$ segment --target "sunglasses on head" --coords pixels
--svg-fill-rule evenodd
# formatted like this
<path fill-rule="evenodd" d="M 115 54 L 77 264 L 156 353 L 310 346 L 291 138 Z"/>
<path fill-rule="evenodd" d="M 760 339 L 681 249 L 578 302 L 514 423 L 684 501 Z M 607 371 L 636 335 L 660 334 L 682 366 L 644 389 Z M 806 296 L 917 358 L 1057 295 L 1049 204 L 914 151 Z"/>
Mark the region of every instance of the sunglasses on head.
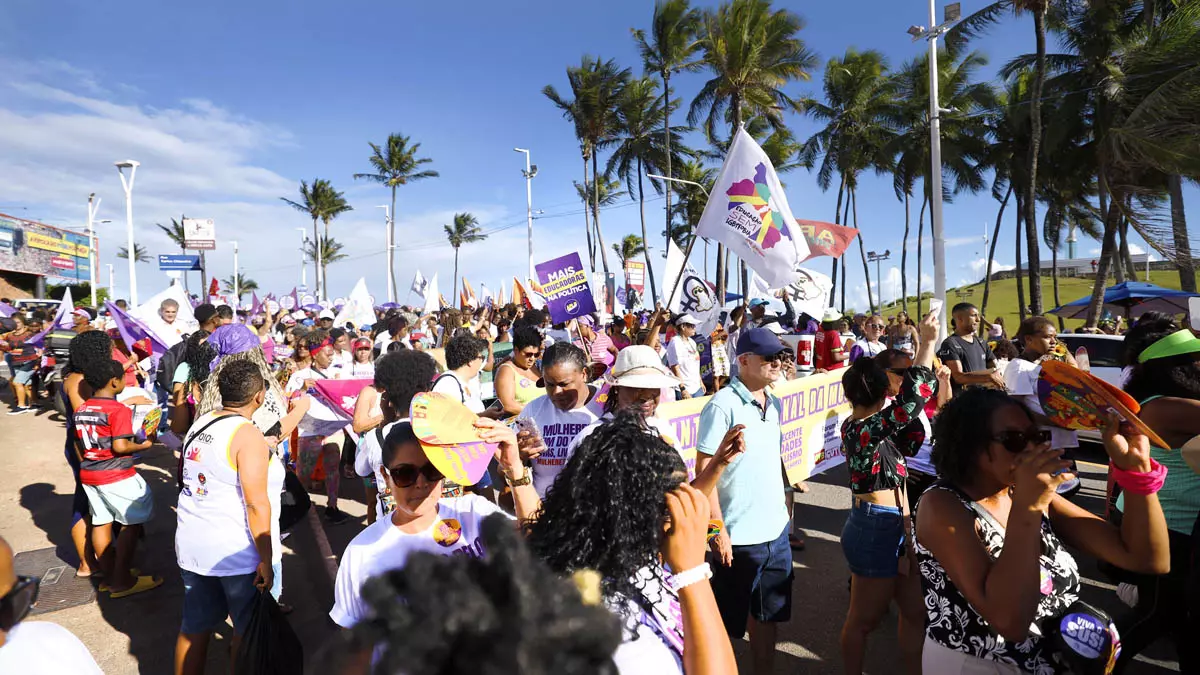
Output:
<path fill-rule="evenodd" d="M 430 463 L 419 466 L 412 464 L 400 464 L 394 467 L 390 467 L 388 471 L 394 485 L 400 488 L 408 488 L 416 483 L 418 475 L 423 476 L 428 483 L 436 483 L 444 478 L 443 474 Z"/>
<path fill-rule="evenodd" d="M 1051 435 L 1050 430 L 1035 429 L 1030 431 L 1010 430 L 1001 432 L 993 436 L 992 440 L 1000 444 L 1010 453 L 1017 454 L 1023 451 L 1030 445 L 1038 445 L 1050 443 Z"/>
<path fill-rule="evenodd" d="M 0 599 L 0 631 L 6 632 L 11 631 L 13 627 L 25 619 L 36 602 L 39 593 L 40 579 L 36 577 L 18 575 L 15 583 L 11 590 Z"/>

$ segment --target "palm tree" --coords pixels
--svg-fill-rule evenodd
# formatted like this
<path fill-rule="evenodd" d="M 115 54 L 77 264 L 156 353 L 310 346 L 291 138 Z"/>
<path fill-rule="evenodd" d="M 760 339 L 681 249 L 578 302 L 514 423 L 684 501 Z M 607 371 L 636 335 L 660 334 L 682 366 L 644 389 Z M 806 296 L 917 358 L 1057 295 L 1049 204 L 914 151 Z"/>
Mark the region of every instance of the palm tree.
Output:
<path fill-rule="evenodd" d="M 468 213 L 456 213 L 453 218 L 453 226 L 444 224 L 444 230 L 450 244 L 454 249 L 455 253 L 454 272 L 454 280 L 451 298 L 457 297 L 458 268 L 459 250 L 463 244 L 478 242 L 484 240 L 486 236 L 479 227 L 476 217 Z"/>
<path fill-rule="evenodd" d="M 140 263 L 151 262 L 152 258 L 148 252 L 141 244 L 135 243 L 133 257 L 135 263 Z M 130 256 L 128 247 L 121 247 L 115 257 L 121 259 L 129 260 Z"/>
<path fill-rule="evenodd" d="M 320 279 L 325 282 L 328 265 L 348 258 L 347 254 L 343 252 L 344 244 L 326 235 L 320 239 L 321 243 L 320 250 L 317 250 L 315 240 L 307 239 L 304 244 L 304 248 L 307 260 L 320 265 Z"/>
<path fill-rule="evenodd" d="M 1041 117 L 1042 98 L 1046 72 L 1046 21 L 1050 0 L 997 0 L 967 17 L 952 28 L 947 37 L 946 46 L 953 52 L 967 40 L 996 22 L 1002 14 L 1013 13 L 1017 15 L 1027 12 L 1033 16 L 1036 50 L 1029 99 L 1029 133 L 1025 172 L 1028 177 L 1024 193 L 1019 195 L 1018 202 L 1023 206 L 1022 214 L 1025 224 L 1030 296 L 1030 308 L 1034 316 L 1043 314 L 1043 307 L 1040 274 L 1040 256 L 1036 212 L 1036 187 L 1038 183 L 1038 164 L 1043 132 Z"/>
<path fill-rule="evenodd" d="M 894 81 L 888 76 L 887 62 L 881 53 L 871 50 L 864 52 L 848 49 L 843 57 L 830 59 L 826 66 L 823 83 L 824 101 L 808 98 L 798 101 L 798 107 L 827 125 L 804 144 L 799 157 L 811 166 L 819 155 L 822 159 L 817 174 L 818 184 L 824 191 L 828 189 L 836 172 L 840 176 L 839 205 L 844 192 L 854 211 L 854 225 L 857 229 L 856 191 L 859 173 L 872 167 L 878 172 L 891 171 L 895 133 L 890 124 L 898 115 Z M 861 229 L 858 241 L 864 269 L 869 305 L 873 311 L 875 306 Z M 847 284 L 843 277 L 843 290 Z"/>
<path fill-rule="evenodd" d="M 280 199 L 297 210 L 308 214 L 312 219 L 314 236 L 312 242 L 320 239 L 317 227 L 318 221 L 324 222 L 325 239 L 329 241 L 329 224 L 336 216 L 353 209 L 347 203 L 341 192 L 336 191 L 327 179 L 314 179 L 311 185 L 301 180 L 300 192 L 301 200 L 297 201 L 282 197 Z M 327 299 L 327 284 L 323 273 L 328 264 L 321 256 L 324 252 L 325 245 L 319 251 L 314 245 L 313 249 L 318 256 L 314 261 L 318 272 L 317 277 L 318 297 Z"/>
<path fill-rule="evenodd" d="M 664 98 L 670 101 L 672 96 L 670 79 L 673 74 L 684 71 L 693 71 L 699 69 L 699 60 L 695 58 L 700 49 L 700 41 L 697 37 L 702 17 L 699 11 L 690 7 L 688 0 L 657 0 L 655 7 L 648 41 L 646 32 L 640 29 L 632 29 L 632 34 L 642 56 L 645 72 L 659 75 L 662 80 Z M 665 149 L 665 175 L 673 178 L 672 135 L 670 117 L 672 105 L 668 105 L 664 107 L 663 124 L 663 142 Z M 664 186 L 667 216 L 666 225 L 666 237 L 671 240 L 671 199 L 672 185 L 668 180 Z"/>
<path fill-rule="evenodd" d="M 671 207 L 676 212 L 672 215 L 681 221 L 681 225 L 671 232 L 674 242 L 681 248 L 686 248 L 699 221 L 708 199 L 704 191 L 711 191 L 719 171 L 715 168 L 705 167 L 701 161 L 696 159 L 689 159 L 681 163 L 676 173 L 679 179 L 700 184 L 704 190 L 692 185 L 684 184 L 679 187 L 680 201 Z M 666 282 L 672 283 L 673 279 Z"/>
<path fill-rule="evenodd" d="M 639 236 L 632 234 L 624 236 L 620 243 L 612 243 L 612 249 L 617 255 L 623 267 L 626 262 L 634 259 L 638 256 L 644 254 L 645 250 L 644 242 Z"/>
<path fill-rule="evenodd" d="M 599 185 L 593 185 L 591 180 L 585 185 L 576 181 L 573 183 L 580 200 L 590 207 L 594 194 L 599 194 L 599 203 L 602 208 L 611 206 L 617 203 L 620 198 L 626 195 L 626 191 L 620 189 L 622 183 L 602 175 Z"/>
<path fill-rule="evenodd" d="M 990 292 L 990 285 L 996 250 L 998 244 L 1004 213 L 1016 187 L 1024 185 L 1027 166 L 1020 161 L 1027 153 L 1029 128 L 1025 118 L 1029 107 L 1022 104 L 1028 96 L 1027 78 L 1022 77 L 1009 78 L 1003 91 L 997 93 L 996 110 L 986 117 L 992 139 L 992 143 L 982 161 L 983 165 L 993 170 L 992 195 L 1000 204 L 986 260 L 983 295 L 980 306 L 981 315 L 986 316 Z M 1018 258 L 1015 270 L 1021 315 L 1023 316 L 1024 306 L 1018 245 L 1014 252 Z"/>
<path fill-rule="evenodd" d="M 237 301 L 240 305 L 241 296 L 248 292 L 258 291 L 259 287 L 256 281 L 244 276 L 240 271 L 237 275 L 237 282 L 236 286 L 237 292 Z M 233 293 L 235 288 L 233 274 L 231 276 L 223 280 L 224 289 L 226 293 Z"/>
<path fill-rule="evenodd" d="M 440 176 L 437 171 L 419 168 L 433 161 L 428 158 L 420 158 L 416 156 L 421 143 L 411 143 L 410 137 L 399 134 L 389 134 L 385 147 L 370 143 L 372 154 L 368 161 L 375 173 L 362 173 L 354 174 L 354 179 L 363 179 L 387 186 L 391 189 L 391 208 L 388 226 L 391 241 L 395 243 L 396 199 L 396 188 L 416 181 Z M 391 288 L 397 288 L 394 267 L 394 247 L 388 250 L 388 268 Z"/>
<path fill-rule="evenodd" d="M 769 0 L 733 0 L 705 15 L 701 31 L 702 65 L 712 76 L 703 86 L 690 105 L 688 123 L 694 125 L 704 116 L 704 128 L 709 139 L 717 137 L 717 124 L 729 119 L 730 137 L 738 130 L 747 114 L 761 114 L 775 127 L 783 127 L 782 112 L 795 108 L 795 101 L 781 89 L 793 80 L 809 79 L 817 58 L 797 35 L 804 25 L 799 16 L 786 10 L 772 10 Z M 718 245 L 717 294 L 721 299 L 726 296 L 723 247 Z"/>
<path fill-rule="evenodd" d="M 943 183 L 943 199 L 949 201 L 953 194 L 978 191 L 986 187 L 984 163 L 990 142 L 986 117 L 980 113 L 995 108 L 996 94 L 987 82 L 973 82 L 976 71 L 988 62 L 978 51 L 965 54 L 943 52 L 938 55 L 939 107 L 954 111 L 940 115 L 942 159 L 942 171 L 950 180 Z M 895 76 L 896 99 L 901 102 L 893 123 L 898 132 L 887 152 L 896 152 L 894 186 L 898 194 L 913 194 L 916 179 L 922 179 L 922 204 L 918 221 L 917 315 L 922 314 L 921 279 L 923 252 L 924 215 L 930 199 L 929 96 L 928 55 L 924 54 L 901 68 Z M 902 269 L 907 263 L 907 238 L 902 253 Z"/>
<path fill-rule="evenodd" d="M 551 84 L 543 88 L 542 93 L 554 103 L 563 112 L 563 117 L 572 123 L 580 146 L 584 172 L 583 185 L 590 187 L 588 161 L 592 154 L 593 150 L 585 130 L 584 115 L 580 100 L 583 95 L 584 81 L 584 73 L 590 57 L 585 57 L 583 67 L 567 67 L 567 76 L 574 98 L 570 100 L 564 99 Z M 591 224 L 588 213 L 592 203 L 592 197 L 590 192 L 582 196 L 585 206 L 584 210 L 585 234 L 588 250 L 590 272 L 595 273 L 595 245 L 593 241 Z M 580 184 L 576 182 L 577 189 Z"/>
<path fill-rule="evenodd" d="M 592 176 L 598 176 L 598 150 L 612 144 L 618 127 L 617 106 L 623 90 L 630 79 L 630 69 L 620 69 L 613 60 L 604 61 L 592 60 L 589 67 L 589 57 L 585 57 L 583 76 L 583 98 L 577 100 L 582 114 L 583 130 L 591 150 Z M 593 219 L 598 249 L 605 274 L 609 274 L 609 267 L 605 250 L 599 215 L 599 193 L 593 192 Z M 593 181 L 593 189 L 598 190 L 599 181 Z"/>
<path fill-rule="evenodd" d="M 658 131 L 667 109 L 678 102 L 668 103 L 658 95 L 658 82 L 648 77 L 631 80 L 625 87 L 617 103 L 617 124 L 615 146 L 606 166 L 606 174 L 614 173 L 625 181 L 631 196 L 636 192 L 640 208 L 642 241 L 648 241 L 645 219 L 645 207 L 643 174 L 662 172 L 669 151 Z M 648 250 L 644 252 L 652 299 L 658 298 L 657 290 Z M 675 151 L 682 147 L 678 137 L 682 129 L 671 129 L 667 135 L 676 135 Z M 656 191 L 662 192 L 661 181 L 651 180 Z"/>

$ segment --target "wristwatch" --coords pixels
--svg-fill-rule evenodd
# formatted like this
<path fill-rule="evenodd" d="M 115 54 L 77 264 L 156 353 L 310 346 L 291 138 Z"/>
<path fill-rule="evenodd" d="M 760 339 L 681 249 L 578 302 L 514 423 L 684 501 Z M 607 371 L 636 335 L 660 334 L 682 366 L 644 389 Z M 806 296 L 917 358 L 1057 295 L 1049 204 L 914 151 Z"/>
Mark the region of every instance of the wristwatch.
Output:
<path fill-rule="evenodd" d="M 522 474 L 520 478 L 514 479 L 506 473 L 504 474 L 506 482 L 509 487 L 513 488 L 528 485 L 532 483 L 531 473 L 527 468 L 522 465 Z"/>

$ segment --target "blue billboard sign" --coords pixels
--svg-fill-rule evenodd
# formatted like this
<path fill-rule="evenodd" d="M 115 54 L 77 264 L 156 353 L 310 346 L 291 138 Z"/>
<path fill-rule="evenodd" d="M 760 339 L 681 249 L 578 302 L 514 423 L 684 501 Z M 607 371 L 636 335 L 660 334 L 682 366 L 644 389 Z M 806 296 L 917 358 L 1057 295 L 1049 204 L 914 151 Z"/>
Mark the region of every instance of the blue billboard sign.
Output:
<path fill-rule="evenodd" d="M 201 269 L 200 264 L 200 260 L 198 255 L 158 255 L 159 269 L 162 271 L 198 271 Z"/>

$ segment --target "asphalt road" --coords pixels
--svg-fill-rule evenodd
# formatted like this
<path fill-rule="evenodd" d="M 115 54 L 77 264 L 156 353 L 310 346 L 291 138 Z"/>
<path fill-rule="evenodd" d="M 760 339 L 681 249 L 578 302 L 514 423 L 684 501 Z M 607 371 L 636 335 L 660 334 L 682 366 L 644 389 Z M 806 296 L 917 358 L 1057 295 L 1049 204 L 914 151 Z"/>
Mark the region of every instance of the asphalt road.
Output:
<path fill-rule="evenodd" d="M 38 615 L 35 620 L 55 621 L 84 641 L 106 673 L 153 675 L 169 672 L 182 601 L 182 588 L 174 558 L 174 456 L 158 446 L 144 455 L 139 470 L 153 490 L 159 510 L 140 547 L 137 566 L 166 580 L 158 590 L 116 601 L 102 594 L 83 605 Z M 848 602 L 847 571 L 838 539 L 850 500 L 843 467 L 809 480 L 811 492 L 797 496 L 796 519 L 806 532 L 807 550 L 795 553 L 794 620 L 781 627 L 776 673 L 841 673 L 837 640 Z M 63 457 L 63 426 L 51 410 L 10 417 L 0 405 L 0 449 L 6 470 L 0 473 L 0 531 L 17 552 L 55 547 L 63 559 L 73 564 L 74 558 L 67 533 L 73 480 Z M 284 544 L 284 601 L 296 607 L 289 619 L 303 640 L 309 672 L 317 672 L 314 655 L 336 630 L 325 614 L 333 602 L 329 568 L 349 541 L 366 523 L 359 482 L 344 480 L 342 507 L 354 520 L 332 528 L 315 519 L 299 524 Z M 867 673 L 897 673 L 894 612 L 869 642 Z M 1081 558 L 1086 598 L 1114 612 L 1124 608 L 1092 561 Z M 1151 674 L 1178 671 L 1172 648 L 1161 641 L 1146 652 L 1128 672 Z M 1103 508 L 1103 468 L 1082 463 L 1084 487 L 1076 501 L 1095 512 Z M 229 629 L 219 633 L 209 653 L 209 672 L 226 672 Z M 734 643 L 745 673 L 749 673 L 746 642 Z M 320 513 L 324 497 L 313 496 Z M 10 400 L 6 389 L 0 399 Z"/>

